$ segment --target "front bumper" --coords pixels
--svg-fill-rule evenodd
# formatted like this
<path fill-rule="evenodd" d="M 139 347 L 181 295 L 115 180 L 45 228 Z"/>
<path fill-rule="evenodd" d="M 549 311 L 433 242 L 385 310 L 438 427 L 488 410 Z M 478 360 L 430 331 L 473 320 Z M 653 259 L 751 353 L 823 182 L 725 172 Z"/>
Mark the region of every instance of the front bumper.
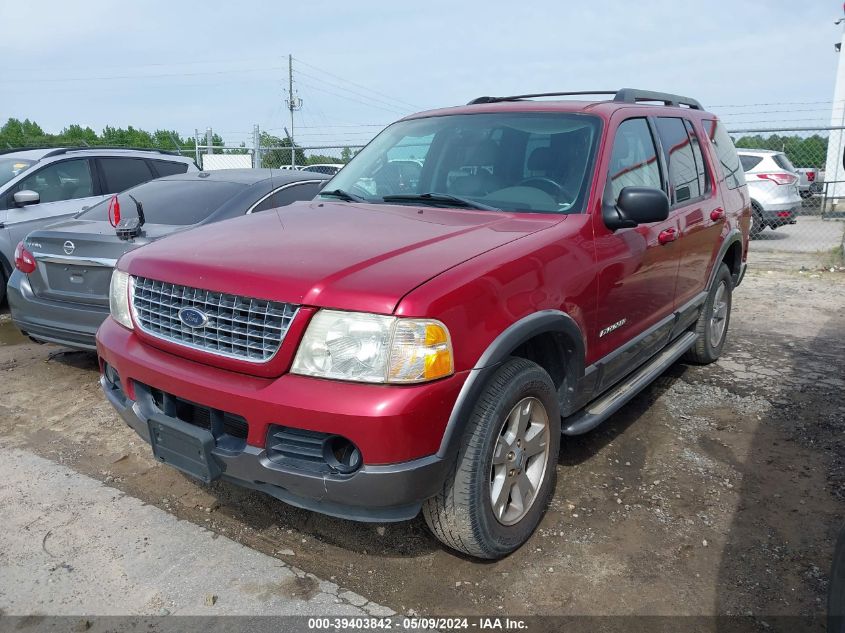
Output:
<path fill-rule="evenodd" d="M 96 350 L 95 333 L 108 314 L 108 308 L 75 303 L 46 300 L 34 294 L 26 275 L 15 269 L 9 280 L 7 287 L 7 293 L 12 320 L 17 328 L 38 340 L 90 351 Z"/>
<path fill-rule="evenodd" d="M 230 412 L 246 419 L 249 427 L 245 445 L 234 450 L 219 443 L 210 451 L 222 471 L 222 478 L 269 494 L 292 505 L 338 517 L 362 521 L 397 521 L 410 519 L 419 512 L 422 502 L 440 491 L 449 463 L 436 456 L 448 418 L 466 375 L 459 375 L 425 385 L 402 387 L 355 384 L 288 375 L 273 379 L 248 376 L 199 364 L 142 344 L 134 334 L 107 318 L 97 335 L 100 359 L 119 373 L 121 388 L 115 388 L 104 378 L 100 379 L 106 396 L 129 426 L 149 443 L 151 418 L 165 416 L 151 396 L 147 386 L 164 390 L 186 400 Z M 341 435 L 352 441 L 362 451 L 363 465 L 352 474 L 310 472 L 281 464 L 269 458 L 265 447 L 271 423 Z M 191 425 L 172 416 L 165 421 L 175 427 Z"/>

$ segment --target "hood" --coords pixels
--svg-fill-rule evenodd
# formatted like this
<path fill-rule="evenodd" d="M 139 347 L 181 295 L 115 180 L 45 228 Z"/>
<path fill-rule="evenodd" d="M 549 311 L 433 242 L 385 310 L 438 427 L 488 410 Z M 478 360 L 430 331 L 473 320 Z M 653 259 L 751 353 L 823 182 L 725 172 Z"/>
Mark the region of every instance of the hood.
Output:
<path fill-rule="evenodd" d="M 215 291 L 312 306 L 384 313 L 391 313 L 405 294 L 439 274 L 486 251 L 561 222 L 566 216 L 537 214 L 517 214 L 396 205 L 372 205 L 317 201 L 295 204 L 202 227 L 163 239 L 126 255 L 117 266 L 130 274 Z"/>

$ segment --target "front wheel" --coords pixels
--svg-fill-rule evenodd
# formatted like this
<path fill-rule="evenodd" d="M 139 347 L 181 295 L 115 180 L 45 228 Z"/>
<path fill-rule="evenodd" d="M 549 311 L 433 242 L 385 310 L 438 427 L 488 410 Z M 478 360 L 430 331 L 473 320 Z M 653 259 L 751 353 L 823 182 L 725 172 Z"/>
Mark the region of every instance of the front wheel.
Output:
<path fill-rule="evenodd" d="M 423 512 L 427 524 L 437 538 L 449 547 L 477 558 L 498 559 L 514 551 L 527 541 L 541 520 L 554 489 L 556 465 L 560 442 L 560 416 L 556 390 L 547 372 L 534 362 L 513 357 L 503 364 L 487 383 L 472 412 L 456 461 L 440 493 L 425 502 Z"/>

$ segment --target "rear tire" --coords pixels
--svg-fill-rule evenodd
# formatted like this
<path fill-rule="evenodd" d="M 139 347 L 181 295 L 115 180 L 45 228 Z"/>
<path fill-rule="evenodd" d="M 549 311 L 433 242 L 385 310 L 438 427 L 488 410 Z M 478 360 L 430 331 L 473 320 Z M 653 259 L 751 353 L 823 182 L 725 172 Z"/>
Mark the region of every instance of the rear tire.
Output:
<path fill-rule="evenodd" d="M 732 303 L 733 279 L 726 264 L 720 263 L 718 269 L 694 329 L 697 335 L 695 343 L 685 355 L 684 360 L 698 364 L 709 364 L 718 359 L 724 347 L 729 326 Z"/>
<path fill-rule="evenodd" d="M 560 443 L 560 416 L 556 389 L 547 372 L 537 364 L 521 358 L 512 358 L 503 364 L 487 383 L 470 416 L 458 455 L 441 491 L 423 504 L 424 518 L 434 535 L 448 547 L 477 558 L 498 559 L 510 554 L 526 542 L 539 524 L 554 489 L 557 459 Z"/>
<path fill-rule="evenodd" d="M 752 212 L 751 225 L 749 233 L 749 238 L 755 238 L 762 232 L 765 227 L 762 215 L 762 210 L 758 205 L 754 204 L 752 206 Z"/>

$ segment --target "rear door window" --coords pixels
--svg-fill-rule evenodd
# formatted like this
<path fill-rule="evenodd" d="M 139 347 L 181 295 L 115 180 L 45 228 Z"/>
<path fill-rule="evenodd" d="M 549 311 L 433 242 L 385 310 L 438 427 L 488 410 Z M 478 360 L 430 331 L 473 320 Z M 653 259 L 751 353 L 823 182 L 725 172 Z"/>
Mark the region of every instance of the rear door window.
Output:
<path fill-rule="evenodd" d="M 156 172 L 159 177 L 186 173 L 188 169 L 188 164 L 186 163 L 158 160 L 151 160 L 152 163 Z"/>
<path fill-rule="evenodd" d="M 645 118 L 636 118 L 623 121 L 617 129 L 610 161 L 609 177 L 613 191 L 614 199 L 618 199 L 620 193 L 623 188 L 629 186 L 641 186 L 661 189 L 662 186 L 656 148 L 649 126 Z"/>
<path fill-rule="evenodd" d="M 228 182 L 193 180 L 157 180 L 140 185 L 118 196 L 122 217 L 134 217 L 136 213 L 135 203 L 128 194 L 134 196 L 143 206 L 146 222 L 152 224 L 179 225 L 191 225 L 205 220 L 228 200 L 241 191 L 246 185 Z M 108 221 L 109 198 L 79 215 L 80 220 Z"/>
<path fill-rule="evenodd" d="M 98 162 L 104 182 L 104 193 L 116 193 L 152 179 L 155 177 L 145 159 L 127 158 L 100 158 Z"/>
<path fill-rule="evenodd" d="M 674 204 L 680 204 L 701 197 L 701 189 L 697 167 L 690 137 L 682 118 L 666 117 L 657 117 L 656 123 L 668 169 L 670 192 L 670 198 Z"/>

